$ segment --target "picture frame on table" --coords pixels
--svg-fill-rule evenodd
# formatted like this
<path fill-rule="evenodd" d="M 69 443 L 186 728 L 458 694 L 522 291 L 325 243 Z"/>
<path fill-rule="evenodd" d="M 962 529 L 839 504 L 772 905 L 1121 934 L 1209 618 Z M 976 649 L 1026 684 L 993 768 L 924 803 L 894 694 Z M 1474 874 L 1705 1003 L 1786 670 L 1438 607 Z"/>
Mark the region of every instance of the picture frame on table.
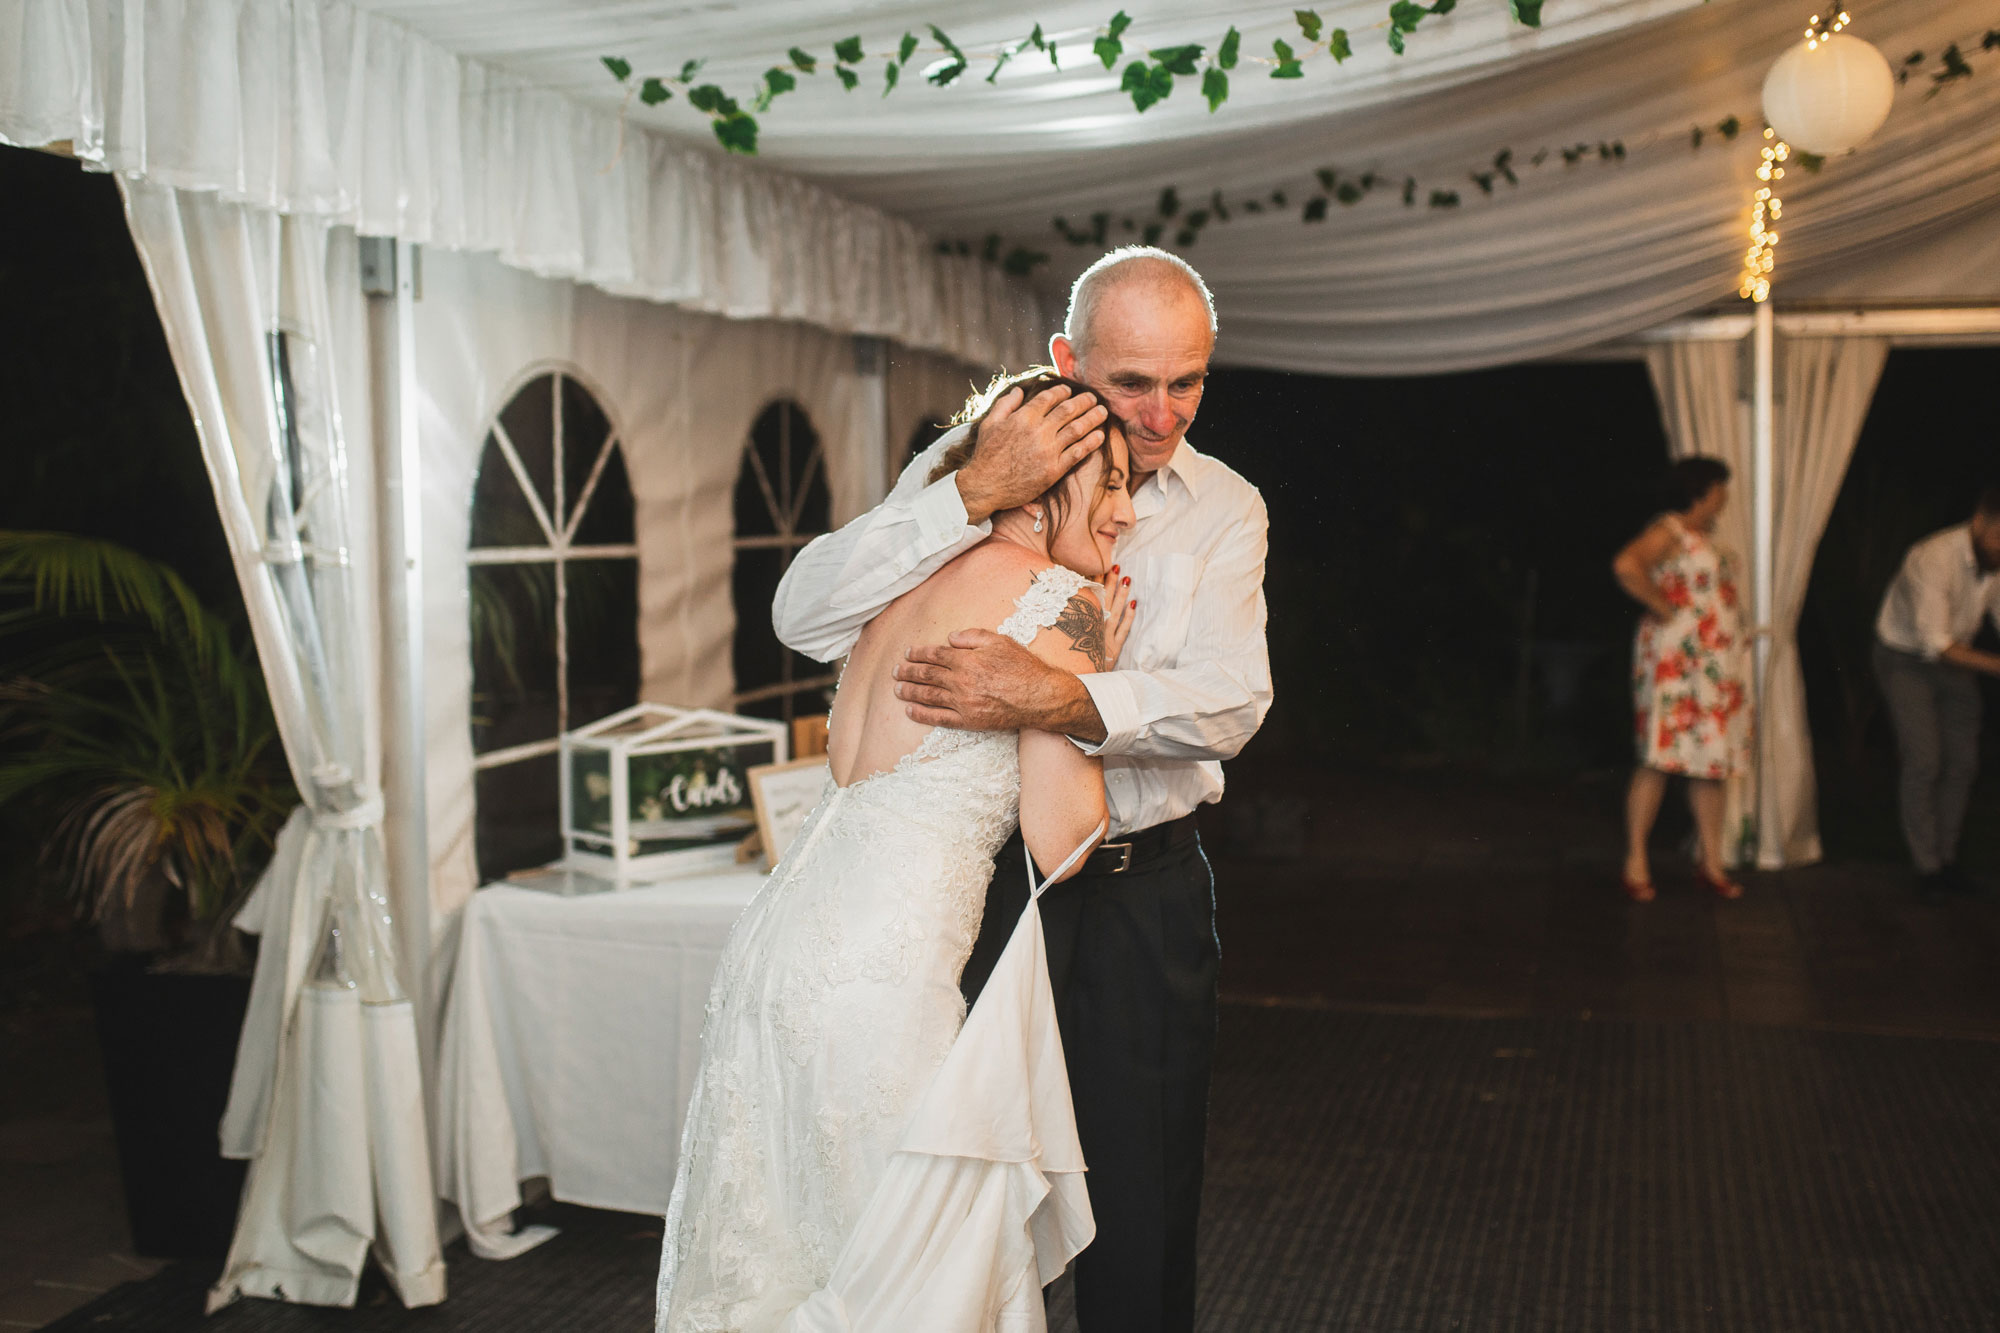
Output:
<path fill-rule="evenodd" d="M 747 774 L 759 836 L 768 867 L 774 867 L 781 860 L 805 820 L 821 798 L 829 768 L 827 757 L 821 755 L 749 768 Z"/>

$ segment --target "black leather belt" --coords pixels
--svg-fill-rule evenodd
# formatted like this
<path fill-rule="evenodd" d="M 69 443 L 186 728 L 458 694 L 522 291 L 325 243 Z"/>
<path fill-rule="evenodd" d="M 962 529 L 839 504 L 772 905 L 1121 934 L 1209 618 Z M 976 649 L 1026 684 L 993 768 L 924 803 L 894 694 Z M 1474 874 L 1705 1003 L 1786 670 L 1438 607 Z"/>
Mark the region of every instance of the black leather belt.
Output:
<path fill-rule="evenodd" d="M 1123 841 L 1102 843 L 1087 859 L 1078 874 L 1115 875 L 1142 868 L 1166 855 L 1198 843 L 1197 818 L 1191 814 L 1175 820 L 1130 834 Z"/>

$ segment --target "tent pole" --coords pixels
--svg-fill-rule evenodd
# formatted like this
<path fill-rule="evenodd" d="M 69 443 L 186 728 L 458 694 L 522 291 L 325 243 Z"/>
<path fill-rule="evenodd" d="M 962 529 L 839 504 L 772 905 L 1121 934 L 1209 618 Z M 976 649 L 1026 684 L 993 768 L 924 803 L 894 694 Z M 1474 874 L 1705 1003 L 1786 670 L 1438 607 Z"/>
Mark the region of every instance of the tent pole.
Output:
<path fill-rule="evenodd" d="M 1770 644 L 1769 631 L 1774 609 L 1775 458 L 1774 365 L 1775 314 L 1769 301 L 1757 304 L 1753 332 L 1753 509 L 1755 651 L 1756 754 L 1754 802 L 1753 807 L 1757 840 L 1757 865 L 1770 869 L 1782 864 L 1782 851 L 1775 846 L 1776 829 L 1767 827 L 1764 795 L 1770 789 L 1768 731 L 1764 725 L 1763 708 L 1767 695 Z"/>
<path fill-rule="evenodd" d="M 414 323 L 419 257 L 416 245 L 405 241 L 369 238 L 376 260 L 369 284 L 374 334 L 382 584 L 382 719 L 386 854 L 399 936 L 403 981 L 415 1009 L 421 1062 L 427 1087 L 435 1087 L 437 1027 L 430 978 L 432 933 L 425 755 L 421 485 Z"/>

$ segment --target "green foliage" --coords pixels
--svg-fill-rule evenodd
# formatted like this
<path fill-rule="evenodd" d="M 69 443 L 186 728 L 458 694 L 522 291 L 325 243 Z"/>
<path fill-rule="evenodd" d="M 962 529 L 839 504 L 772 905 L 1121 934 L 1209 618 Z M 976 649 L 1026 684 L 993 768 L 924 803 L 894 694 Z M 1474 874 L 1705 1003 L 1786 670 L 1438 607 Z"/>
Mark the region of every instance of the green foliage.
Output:
<path fill-rule="evenodd" d="M 1157 65 L 1173 75 L 1192 75 L 1198 72 L 1198 63 L 1205 50 L 1199 43 L 1151 50 L 1147 54 Z"/>
<path fill-rule="evenodd" d="M 1793 153 L 1793 158 L 1796 164 L 1808 172 L 1817 174 L 1824 166 L 1826 159 L 1821 155 L 1801 151 Z"/>
<path fill-rule="evenodd" d="M 953 82 L 968 68 L 969 62 L 964 52 L 936 25 L 930 25 L 929 30 L 934 39 L 941 45 L 951 58 L 950 62 L 932 73 L 927 80 L 935 86 L 944 87 Z"/>
<path fill-rule="evenodd" d="M 656 77 L 649 77 L 644 80 L 639 93 L 640 102 L 648 106 L 653 106 L 670 99 L 672 94 L 663 81 Z"/>
<path fill-rule="evenodd" d="M 629 62 L 623 59 L 615 57 L 602 57 L 602 63 L 617 81 L 624 82 L 629 78 L 632 68 Z"/>
<path fill-rule="evenodd" d="M 1290 45 L 1282 39 L 1274 40 L 1273 49 L 1278 63 L 1269 76 L 1274 79 L 1297 79 L 1303 77 L 1303 66 Z"/>
<path fill-rule="evenodd" d="M 157 927 L 130 919 L 163 883 L 184 903 L 188 920 L 206 925 L 195 943 L 204 962 L 218 965 L 232 944 L 225 924 L 248 887 L 246 872 L 295 803 L 257 664 L 247 640 L 199 602 L 174 570 L 115 544 L 61 533 L 0 531 L 0 637 L 9 641 L 9 664 L 0 692 L 0 803 L 36 809 L 47 831 L 43 854 L 65 866 L 78 905 L 92 918 L 142 937 Z"/>
<path fill-rule="evenodd" d="M 898 50 L 896 61 L 898 65 L 906 65 L 917 50 L 920 40 L 912 33 L 906 32 L 901 40 Z"/>
<path fill-rule="evenodd" d="M 1214 112 L 1227 100 L 1229 93 L 1229 77 L 1221 68 L 1212 67 L 1203 72 L 1202 93 L 1208 104 L 1210 111 Z"/>
<path fill-rule="evenodd" d="M 754 155 L 757 150 L 758 121 L 741 111 L 718 117 L 712 122 L 715 135 L 726 150 L 747 155 Z"/>
<path fill-rule="evenodd" d="M 788 50 L 788 55 L 793 65 L 801 71 L 810 74 L 816 71 L 816 58 L 798 46 L 793 46 Z"/>
<path fill-rule="evenodd" d="M 1933 92 L 1939 87 L 1953 81 L 1971 76 L 1974 72 L 1971 66 L 1965 61 L 1957 43 L 1950 43 L 1941 58 L 1942 68 L 1932 76 Z"/>
<path fill-rule="evenodd" d="M 865 57 L 863 43 L 860 35 L 854 35 L 836 42 L 833 49 L 837 61 L 850 65 L 861 63 Z"/>
<path fill-rule="evenodd" d="M 889 63 L 885 69 L 885 85 L 883 96 L 887 97 L 896 87 L 898 83 L 901 65 L 896 63 Z"/>
<path fill-rule="evenodd" d="M 1322 27 L 1322 19 L 1315 11 L 1308 9 L 1294 10 L 1294 17 L 1306 42 L 1313 43 L 1318 41 Z"/>
<path fill-rule="evenodd" d="M 1541 16 L 1544 0 L 1509 0 L 1511 16 L 1518 22 L 1528 27 L 1539 27 L 1541 23 Z"/>
<path fill-rule="evenodd" d="M 1225 71 L 1233 69 L 1237 65 L 1240 51 L 1241 35 L 1235 27 L 1231 26 L 1218 48 L 1216 58 L 1216 67 Z"/>
<path fill-rule="evenodd" d="M 859 85 L 859 75 L 852 69 L 844 65 L 838 65 L 834 68 L 836 74 L 845 89 L 852 91 Z"/>
<path fill-rule="evenodd" d="M 1334 28 L 1329 35 L 1328 46 L 1329 53 L 1337 63 L 1343 63 L 1352 56 L 1352 49 L 1348 33 L 1345 28 Z"/>
<path fill-rule="evenodd" d="M 1171 94 L 1174 85 L 1173 74 L 1164 66 L 1135 61 L 1126 67 L 1120 89 L 1130 94 L 1138 111 L 1142 112 Z"/>
<path fill-rule="evenodd" d="M 692 89 L 688 95 L 688 100 L 696 109 L 716 115 L 727 115 L 735 113 L 738 109 L 735 101 L 727 96 L 719 86 L 707 84 Z"/>

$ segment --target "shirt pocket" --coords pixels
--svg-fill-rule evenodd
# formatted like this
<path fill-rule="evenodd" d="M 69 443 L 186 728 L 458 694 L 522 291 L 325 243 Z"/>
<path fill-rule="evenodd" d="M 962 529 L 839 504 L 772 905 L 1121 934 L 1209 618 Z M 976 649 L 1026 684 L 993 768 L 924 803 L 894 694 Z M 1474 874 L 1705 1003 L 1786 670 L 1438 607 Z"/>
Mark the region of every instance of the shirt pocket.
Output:
<path fill-rule="evenodd" d="M 1133 593 L 1139 601 L 1136 623 L 1118 665 L 1122 668 L 1157 670 L 1178 666 L 1188 635 L 1203 563 L 1196 555 L 1170 553 L 1148 558 L 1143 566 L 1133 573 Z"/>

